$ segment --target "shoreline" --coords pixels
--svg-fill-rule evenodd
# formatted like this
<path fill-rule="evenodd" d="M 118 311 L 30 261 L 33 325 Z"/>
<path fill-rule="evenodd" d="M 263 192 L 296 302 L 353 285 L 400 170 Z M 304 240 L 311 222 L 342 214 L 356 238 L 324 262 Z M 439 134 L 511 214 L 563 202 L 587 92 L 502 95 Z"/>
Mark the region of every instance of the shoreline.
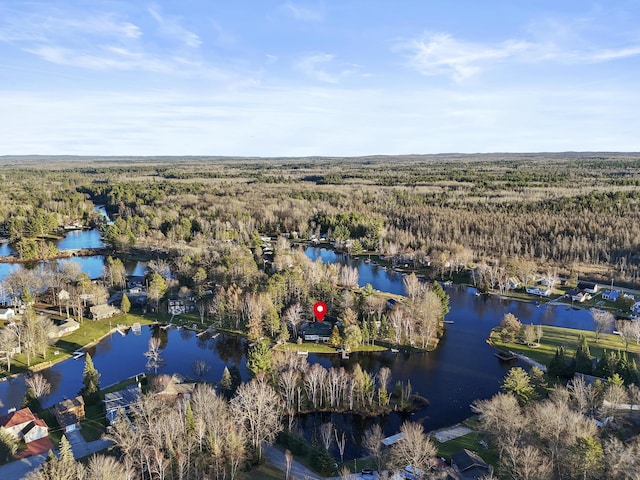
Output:
<path fill-rule="evenodd" d="M 56 357 L 54 360 L 50 360 L 37 363 L 31 366 L 25 366 L 25 371 L 14 373 L 8 375 L 4 372 L 0 373 L 0 382 L 5 382 L 14 380 L 24 376 L 28 376 L 46 369 L 72 358 L 72 354 L 65 352 Z M 117 325 L 106 332 L 97 338 L 91 340 L 87 343 L 77 348 L 77 350 L 85 351 L 95 346 L 103 340 L 118 331 Z M 148 325 L 154 325 L 160 323 L 157 321 L 141 322 L 141 324 Z M 127 325 L 127 329 L 131 329 L 131 325 Z M 54 344 L 49 347 L 54 348 L 56 344 Z M 92 320 L 85 319 L 85 321 L 90 321 Z M 60 337 L 59 339 L 64 339 L 64 337 Z"/>

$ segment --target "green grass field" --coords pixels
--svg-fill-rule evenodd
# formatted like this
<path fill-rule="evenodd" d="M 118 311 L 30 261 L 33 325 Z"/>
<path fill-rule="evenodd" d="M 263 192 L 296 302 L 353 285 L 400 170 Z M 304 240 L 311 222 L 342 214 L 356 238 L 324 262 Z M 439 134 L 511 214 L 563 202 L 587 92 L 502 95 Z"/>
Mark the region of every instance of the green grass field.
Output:
<path fill-rule="evenodd" d="M 333 354 L 337 353 L 337 349 L 327 344 L 311 342 L 304 342 L 299 345 L 295 343 L 289 343 L 282 345 L 278 345 L 273 348 L 277 351 L 300 351 L 314 353 L 318 353 Z M 353 349 L 352 349 L 350 353 L 361 352 L 371 352 L 388 350 L 388 347 L 377 345 L 361 345 Z"/>
<path fill-rule="evenodd" d="M 579 335 L 585 335 L 590 348 L 591 355 L 595 357 L 601 357 L 604 349 L 611 351 L 625 350 L 625 342 L 620 336 L 611 334 L 602 334 L 597 344 L 594 331 L 589 331 L 547 326 L 543 326 L 543 335 L 539 346 L 530 346 L 518 343 L 503 343 L 498 333 L 492 332 L 490 336 L 491 341 L 494 345 L 502 350 L 510 350 L 525 355 L 530 358 L 545 365 L 549 364 L 555 354 L 557 347 L 563 346 L 567 357 L 572 357 L 579 343 Z M 640 354 L 640 346 L 630 341 L 629 348 L 630 353 Z"/>
<path fill-rule="evenodd" d="M 108 319 L 97 321 L 85 319 L 79 329 L 57 340 L 55 344 L 48 347 L 44 358 L 39 355 L 32 357 L 30 366 L 27 365 L 27 359 L 25 355 L 19 354 L 13 357 L 11 367 L 11 374 L 23 373 L 29 370 L 37 370 L 48 367 L 71 356 L 74 351 L 82 348 L 93 343 L 108 334 L 109 330 L 119 324 L 130 326 L 137 322 L 143 325 L 154 323 L 153 319 L 130 313 L 126 315 L 121 314 Z M 1 372 L 0 376 L 6 376 L 8 372 Z"/>
<path fill-rule="evenodd" d="M 441 443 L 434 439 L 432 439 L 438 450 L 438 456 L 443 457 L 450 461 L 452 455 L 465 448 L 475 452 L 488 463 L 496 466 L 498 461 L 498 453 L 489 444 L 489 448 L 485 449 L 482 445 L 478 443 L 481 440 L 486 440 L 484 436 L 476 431 L 446 442 Z"/>

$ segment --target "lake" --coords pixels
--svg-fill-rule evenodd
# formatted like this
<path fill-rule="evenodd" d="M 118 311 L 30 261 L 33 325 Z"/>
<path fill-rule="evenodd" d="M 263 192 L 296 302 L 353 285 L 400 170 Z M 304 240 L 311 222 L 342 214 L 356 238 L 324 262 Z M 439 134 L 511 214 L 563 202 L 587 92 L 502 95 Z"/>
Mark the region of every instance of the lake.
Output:
<path fill-rule="evenodd" d="M 485 341 L 491 329 L 497 325 L 505 313 L 511 312 L 524 323 L 542 324 L 574 328 L 591 329 L 593 324 L 589 311 L 568 309 L 562 306 L 542 306 L 490 296 L 476 296 L 474 287 L 452 286 L 445 289 L 451 298 L 451 309 L 446 318 L 454 323 L 446 325 L 446 332 L 436 351 L 427 353 L 395 354 L 389 351 L 376 353 L 354 353 L 346 361 L 335 355 L 308 355 L 309 363 L 319 362 L 326 367 L 343 365 L 348 368 L 356 362 L 369 371 L 375 371 L 384 365 L 392 370 L 392 385 L 397 381 L 410 381 L 414 391 L 429 399 L 429 406 L 408 416 L 393 414 L 379 420 L 387 435 L 396 434 L 404 418 L 422 422 L 428 431 L 456 423 L 471 415 L 469 404 L 478 399 L 488 398 L 497 392 L 504 376 L 510 367 L 521 364 L 514 362 L 504 363 L 499 361 Z M 170 330 L 166 333 L 162 331 L 166 342 L 163 354 L 166 363 L 159 369 L 160 374 L 176 372 L 193 377 L 192 364 L 197 359 L 202 359 L 212 367 L 203 379 L 218 382 L 225 365 L 238 365 L 246 381 L 244 341 L 235 337 L 222 337 L 204 342 L 187 331 Z M 102 375 L 102 385 L 107 385 L 144 371 L 146 360 L 144 356 L 153 329 L 147 327 L 139 337 L 130 333 L 125 337 L 115 334 L 101 342 L 93 353 L 96 366 Z M 320 258 L 327 263 L 338 262 L 347 263 L 357 268 L 360 274 L 360 286 L 370 283 L 376 289 L 400 294 L 404 293 L 401 274 L 360 260 L 353 260 L 325 249 L 308 248 L 305 253 L 312 259 Z M 46 371 L 55 388 L 46 401 L 47 405 L 76 394 L 80 387 L 84 361 L 67 360 Z M 347 423 L 354 436 L 369 424 L 352 415 L 308 415 L 303 418 L 304 426 L 309 427 L 331 418 L 337 425 Z M 19 405 L 25 390 L 23 379 L 18 379 L 11 382 L 0 383 L 0 399 L 6 408 Z M 359 454 L 351 441 L 348 451 L 350 456 Z"/>

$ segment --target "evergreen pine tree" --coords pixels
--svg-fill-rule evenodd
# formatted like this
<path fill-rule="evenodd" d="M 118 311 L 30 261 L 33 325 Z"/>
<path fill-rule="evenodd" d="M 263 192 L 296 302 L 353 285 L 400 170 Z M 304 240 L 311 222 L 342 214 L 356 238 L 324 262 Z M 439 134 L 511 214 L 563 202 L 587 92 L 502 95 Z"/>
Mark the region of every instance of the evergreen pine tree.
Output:
<path fill-rule="evenodd" d="M 434 281 L 431 287 L 433 292 L 437 295 L 442 305 L 443 318 L 450 310 L 449 301 L 450 303 L 450 297 L 445 291 L 438 281 Z"/>
<path fill-rule="evenodd" d="M 186 429 L 189 434 L 193 433 L 195 430 L 195 420 L 193 412 L 189 401 L 187 401 L 186 406 L 185 419 Z"/>
<path fill-rule="evenodd" d="M 128 297 L 124 291 L 122 297 L 122 298 L 120 306 L 120 309 L 125 315 L 128 314 L 131 308 L 131 303 Z"/>
<path fill-rule="evenodd" d="M 78 467 L 76 463 L 70 442 L 65 435 L 63 435 L 59 445 L 59 457 L 57 462 L 55 465 L 55 475 L 51 478 L 62 479 L 72 479 L 76 478 Z"/>
<path fill-rule="evenodd" d="M 575 367 L 575 371 L 589 375 L 592 374 L 593 369 L 592 358 L 587 340 L 584 335 L 580 335 L 580 342 L 576 351 L 574 355 Z"/>
<path fill-rule="evenodd" d="M 35 397 L 32 389 L 28 388 L 23 399 L 21 406 L 24 408 L 28 408 L 34 412 L 41 410 L 41 403 L 39 399 Z"/>
<path fill-rule="evenodd" d="M 536 398 L 545 398 L 548 393 L 548 385 L 544 373 L 541 369 L 534 365 L 529 371 L 529 375 L 531 383 L 535 390 L 535 394 Z"/>
<path fill-rule="evenodd" d="M 231 387 L 230 396 L 234 395 L 237 389 L 241 385 L 242 381 L 240 371 L 236 365 L 232 365 L 229 369 L 229 372 L 231 376 Z"/>
<path fill-rule="evenodd" d="M 255 376 L 262 372 L 270 372 L 272 368 L 271 363 L 271 357 L 272 355 L 271 350 L 267 344 L 262 342 L 258 342 L 254 346 L 250 348 L 247 354 L 247 361 L 246 365 L 248 370 L 252 376 Z"/>
<path fill-rule="evenodd" d="M 227 398 L 231 397 L 233 387 L 232 386 L 232 380 L 231 375 L 229 369 L 225 366 L 220 382 L 220 388 L 222 392 Z"/>
<path fill-rule="evenodd" d="M 279 332 L 276 339 L 278 343 L 286 343 L 290 338 L 290 333 L 287 325 L 286 322 L 282 321 L 281 320 L 280 325 Z"/>
<path fill-rule="evenodd" d="M 338 328 L 335 324 L 332 329 L 332 332 L 329 341 L 331 345 L 335 347 L 339 347 L 342 343 L 342 339 Z"/>
<path fill-rule="evenodd" d="M 95 368 L 91 357 L 88 352 L 86 355 L 85 365 L 83 373 L 83 387 L 80 392 L 87 402 L 88 403 L 94 402 L 97 398 L 97 394 L 100 388 L 99 378 L 100 380 L 100 373 Z"/>
<path fill-rule="evenodd" d="M 615 372 L 616 364 L 616 358 L 615 353 L 609 352 L 605 349 L 594 370 L 594 375 L 603 378 L 608 378 L 612 376 Z"/>

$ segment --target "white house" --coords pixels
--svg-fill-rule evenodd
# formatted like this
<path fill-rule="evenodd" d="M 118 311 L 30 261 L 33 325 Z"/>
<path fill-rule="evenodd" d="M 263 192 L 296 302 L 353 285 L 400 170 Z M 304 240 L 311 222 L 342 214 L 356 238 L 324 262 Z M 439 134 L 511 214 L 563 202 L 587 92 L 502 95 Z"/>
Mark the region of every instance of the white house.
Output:
<path fill-rule="evenodd" d="M 530 294 L 547 297 L 551 295 L 551 290 L 549 289 L 543 289 L 536 287 L 527 287 L 525 292 Z"/>
<path fill-rule="evenodd" d="M 25 428 L 22 432 L 25 443 L 29 443 L 46 437 L 48 436 L 48 427 L 44 420 L 38 418 L 34 421 L 29 424 Z"/>
<path fill-rule="evenodd" d="M 11 412 L 0 417 L 0 425 L 18 440 L 23 440 L 28 443 L 48 436 L 48 428 L 45 422 L 33 414 L 29 408 L 23 408 L 23 409 Z"/>
<path fill-rule="evenodd" d="M 15 312 L 12 308 L 3 308 L 1 309 L 0 310 L 0 320 L 10 320 L 14 318 Z"/>

